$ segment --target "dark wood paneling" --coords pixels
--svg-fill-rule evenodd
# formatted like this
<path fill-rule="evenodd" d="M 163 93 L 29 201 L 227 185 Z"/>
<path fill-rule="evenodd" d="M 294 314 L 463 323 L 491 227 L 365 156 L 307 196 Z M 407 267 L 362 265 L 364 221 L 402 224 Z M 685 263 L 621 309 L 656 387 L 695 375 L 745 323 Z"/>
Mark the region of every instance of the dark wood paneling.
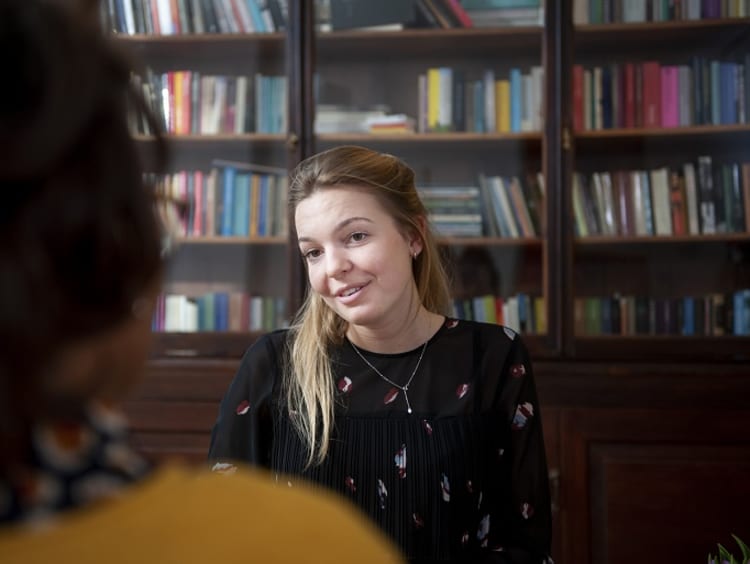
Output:
<path fill-rule="evenodd" d="M 731 531 L 746 537 L 750 528 L 750 516 L 745 509 L 750 493 L 747 477 L 750 473 L 750 444 L 746 442 L 739 445 L 726 444 L 714 446 L 695 444 L 592 444 L 589 452 L 591 509 L 592 563 L 629 564 L 633 562 L 678 562 L 697 561 L 716 549 L 716 542 L 726 542 Z"/>
<path fill-rule="evenodd" d="M 750 483 L 746 479 L 750 464 L 750 412 L 700 408 L 688 409 L 565 409 L 561 415 L 562 489 L 562 554 L 557 560 L 568 563 L 678 562 L 704 558 L 712 547 L 733 532 L 744 534 L 750 529 L 750 518 L 745 510 L 750 500 Z"/>

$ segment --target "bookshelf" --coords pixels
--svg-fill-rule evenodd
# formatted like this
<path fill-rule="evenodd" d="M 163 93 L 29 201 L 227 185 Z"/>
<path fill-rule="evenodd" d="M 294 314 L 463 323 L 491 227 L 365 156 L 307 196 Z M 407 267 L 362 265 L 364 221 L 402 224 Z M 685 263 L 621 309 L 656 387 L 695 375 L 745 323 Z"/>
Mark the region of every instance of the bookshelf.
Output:
<path fill-rule="evenodd" d="M 228 75 L 261 73 L 287 76 L 287 129 L 278 133 L 170 134 L 175 171 L 210 168 L 215 159 L 254 163 L 288 170 L 307 155 L 340 144 L 359 144 L 396 154 L 411 164 L 424 185 L 479 186 L 479 175 L 513 178 L 540 173 L 544 184 L 543 228 L 533 236 L 505 237 L 484 230 L 480 237 L 441 236 L 440 245 L 451 261 L 457 298 L 532 296 L 544 299 L 545 331 L 524 334 L 535 362 L 555 504 L 555 561 L 569 563 L 691 560 L 709 552 L 732 531 L 750 530 L 741 503 L 717 507 L 713 500 L 750 501 L 746 476 L 750 468 L 750 403 L 749 336 L 731 334 L 668 334 L 656 330 L 633 334 L 590 334 L 576 330 L 576 301 L 585 298 L 640 297 L 660 299 L 724 295 L 750 287 L 750 236 L 747 227 L 722 233 L 693 232 L 658 235 L 577 233 L 574 200 L 575 175 L 678 168 L 708 155 L 716 165 L 750 163 L 750 111 L 742 123 L 616 126 L 598 129 L 575 127 L 574 67 L 589 69 L 614 64 L 657 62 L 661 65 L 688 65 L 692 56 L 744 64 L 750 49 L 750 15 L 718 17 L 597 23 L 580 16 L 599 0 L 546 0 L 542 25 L 402 29 L 395 31 L 344 29 L 320 32 L 317 14 L 322 2 L 289 0 L 286 4 L 287 23 L 284 32 L 117 36 L 119 42 L 159 73 L 178 69 Z M 129 406 L 143 450 L 158 456 L 178 455 L 202 462 L 217 405 L 246 347 L 260 331 L 159 332 L 143 394 Z M 206 290 L 247 290 L 286 298 L 286 316 L 300 304 L 305 286 L 304 271 L 289 233 L 265 238 L 212 235 L 180 239 L 167 286 L 171 291 L 198 294 Z M 436 131 L 420 125 L 419 75 L 442 67 L 464 72 L 464 84 L 481 79 L 488 68 L 504 80 L 512 69 L 542 68 L 545 77 L 538 102 L 543 120 L 535 127 L 512 131 Z M 382 108 L 414 118 L 414 130 L 385 133 L 343 130 L 315 133 L 319 104 L 362 109 Z M 665 511 L 689 496 L 696 501 L 693 517 Z M 643 0 L 629 0 L 608 5 L 655 5 Z M 138 135 L 138 143 L 148 145 L 149 135 Z M 662 4 L 696 5 L 690 0 Z"/>

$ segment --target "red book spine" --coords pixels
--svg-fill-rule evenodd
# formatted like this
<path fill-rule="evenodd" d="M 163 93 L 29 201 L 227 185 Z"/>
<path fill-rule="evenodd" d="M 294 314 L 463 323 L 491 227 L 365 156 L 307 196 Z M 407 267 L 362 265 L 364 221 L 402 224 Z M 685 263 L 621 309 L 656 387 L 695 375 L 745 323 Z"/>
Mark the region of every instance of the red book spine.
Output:
<path fill-rule="evenodd" d="M 450 8 L 453 13 L 460 22 L 463 27 L 473 27 L 473 23 L 469 15 L 461 5 L 458 0 L 445 0 L 446 5 Z"/>
<path fill-rule="evenodd" d="M 194 172 L 194 181 L 193 204 L 194 213 L 193 222 L 193 236 L 200 236 L 204 235 L 203 217 L 204 213 L 204 196 L 203 192 L 204 188 L 204 179 L 202 171 L 199 170 Z"/>
<path fill-rule="evenodd" d="M 573 70 L 572 98 L 573 106 L 573 121 L 574 131 L 584 131 L 584 97 L 583 93 L 584 83 L 584 70 L 582 65 L 574 65 Z"/>
<path fill-rule="evenodd" d="M 651 61 L 643 63 L 643 126 L 647 128 L 658 128 L 662 126 L 661 115 L 661 69 L 658 62 Z"/>
<path fill-rule="evenodd" d="M 624 97 L 625 119 L 624 126 L 627 128 L 632 128 L 636 127 L 636 121 L 635 102 L 636 98 L 635 87 L 635 69 L 633 63 L 626 63 L 624 66 Z"/>

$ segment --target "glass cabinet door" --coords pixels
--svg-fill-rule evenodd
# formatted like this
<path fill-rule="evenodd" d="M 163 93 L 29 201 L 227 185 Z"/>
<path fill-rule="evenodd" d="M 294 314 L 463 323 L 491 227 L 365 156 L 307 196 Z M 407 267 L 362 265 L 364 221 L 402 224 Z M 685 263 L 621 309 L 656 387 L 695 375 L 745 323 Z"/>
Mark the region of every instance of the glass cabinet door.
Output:
<path fill-rule="evenodd" d="M 288 226 L 286 218 L 287 151 L 285 145 L 287 125 L 286 15 L 281 2 L 237 2 L 235 11 L 221 10 L 222 2 L 191 1 L 167 3 L 126 0 L 111 11 L 112 2 L 103 2 L 102 17 L 124 48 L 134 53 L 140 65 L 133 70 L 133 83 L 144 91 L 168 134 L 172 157 L 167 175 L 159 179 L 160 191 L 172 205 L 165 213 L 171 217 L 176 240 L 169 258 L 166 280 L 154 323 L 165 352 L 200 354 L 204 346 L 223 354 L 236 342 L 238 350 L 250 343 L 250 332 L 266 331 L 284 325 L 288 318 Z M 141 123 L 133 123 L 134 135 L 145 150 L 152 143 L 151 132 Z"/>
<path fill-rule="evenodd" d="M 571 228 L 574 232 L 573 303 L 576 354 L 584 356 L 611 355 L 621 357 L 636 345 L 641 355 L 736 359 L 750 332 L 750 159 L 747 154 L 750 140 L 750 36 L 747 16 L 733 10 L 700 12 L 700 3 L 681 3 L 682 10 L 675 9 L 676 3 L 623 2 L 621 13 L 605 9 L 606 1 L 574 2 L 574 58 L 572 72 L 572 118 L 575 140 L 575 158 L 569 186 Z"/>
<path fill-rule="evenodd" d="M 542 61 L 544 6 L 530 1 L 528 10 L 484 9 L 485 2 L 405 2 L 388 10 L 358 9 L 346 10 L 347 3 L 316 1 L 316 34 L 314 151 L 347 144 L 361 145 L 400 157 L 416 171 L 416 181 L 447 260 L 453 280 L 454 311 L 457 317 L 505 324 L 527 335 L 535 349 L 548 333 L 544 259 L 546 235 L 545 192 L 550 188 L 543 170 L 543 150 L 545 71 Z"/>

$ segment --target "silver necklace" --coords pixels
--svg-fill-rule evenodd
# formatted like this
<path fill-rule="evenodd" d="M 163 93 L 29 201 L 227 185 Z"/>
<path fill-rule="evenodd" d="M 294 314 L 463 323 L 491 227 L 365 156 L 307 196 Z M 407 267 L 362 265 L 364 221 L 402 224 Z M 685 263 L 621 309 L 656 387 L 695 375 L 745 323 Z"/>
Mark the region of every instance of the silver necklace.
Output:
<path fill-rule="evenodd" d="M 412 410 L 408 396 L 408 389 L 418 370 L 425 352 L 428 342 L 427 340 L 422 347 L 418 361 L 406 384 L 402 386 L 393 381 L 380 372 L 374 365 L 369 362 L 351 340 L 347 339 L 356 353 L 379 377 L 404 393 L 404 396 L 407 407 L 407 413 L 411 414 Z"/>

